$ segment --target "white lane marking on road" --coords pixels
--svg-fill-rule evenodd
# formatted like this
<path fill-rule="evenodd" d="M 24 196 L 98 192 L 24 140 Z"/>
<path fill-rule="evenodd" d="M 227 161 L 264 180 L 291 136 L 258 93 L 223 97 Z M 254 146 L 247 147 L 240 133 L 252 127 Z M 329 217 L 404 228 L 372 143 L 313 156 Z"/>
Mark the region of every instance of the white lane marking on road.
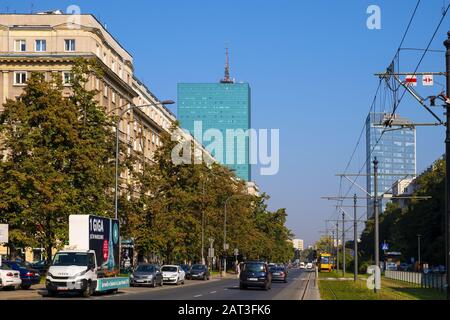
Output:
<path fill-rule="evenodd" d="M 224 288 L 224 290 L 228 290 L 228 288 Z"/>
<path fill-rule="evenodd" d="M 210 294 L 213 294 L 217 292 L 218 291 L 214 291 L 210 292 Z"/>
<path fill-rule="evenodd" d="M 197 295 L 195 295 L 194 298 L 201 297 L 203 295 L 201 294 Z"/>
<path fill-rule="evenodd" d="M 236 286 L 233 286 L 233 288 L 238 288 L 237 284 Z"/>

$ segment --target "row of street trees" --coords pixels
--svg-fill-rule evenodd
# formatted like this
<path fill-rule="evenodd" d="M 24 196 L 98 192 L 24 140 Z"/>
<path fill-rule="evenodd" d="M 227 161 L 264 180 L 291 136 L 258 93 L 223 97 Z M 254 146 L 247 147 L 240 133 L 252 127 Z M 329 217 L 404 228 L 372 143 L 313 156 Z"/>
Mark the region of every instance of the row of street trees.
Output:
<path fill-rule="evenodd" d="M 93 61 L 78 60 L 74 63 L 70 97 L 63 97 L 64 86 L 59 74 L 46 81 L 43 74 L 35 73 L 31 74 L 23 93 L 17 100 L 8 100 L 0 117 L 1 151 L 4 160 L 0 162 L 0 177 L 2 184 L 0 191 L 0 222 L 10 224 L 10 248 L 45 247 L 47 259 L 51 258 L 52 249 L 64 246 L 68 239 L 68 218 L 70 214 L 89 214 L 113 217 L 114 173 L 114 143 L 113 128 L 118 118 L 106 114 L 94 98 L 99 93 L 86 87 L 91 76 L 101 77 L 101 71 Z M 227 239 L 230 249 L 237 248 L 248 258 L 263 258 L 276 261 L 286 261 L 292 258 L 294 252 L 289 239 L 293 236 L 285 226 L 287 213 L 284 208 L 271 212 L 267 207 L 268 196 L 247 196 L 245 183 L 236 178 L 233 172 L 221 165 L 189 164 L 174 165 L 171 158 L 172 149 L 177 142 L 172 140 L 170 133 L 164 133 L 161 139 L 163 143 L 154 156 L 154 164 L 146 163 L 142 155 L 135 153 L 129 155 L 122 145 L 120 170 L 127 170 L 131 177 L 127 186 L 122 185 L 119 207 L 119 216 L 122 227 L 122 238 L 134 238 L 137 252 L 151 259 L 155 257 L 165 262 L 200 261 L 202 228 L 205 239 L 214 238 L 216 252 L 222 252 L 224 221 L 224 203 L 229 198 L 227 214 Z M 176 123 L 171 130 L 178 128 Z"/>
<path fill-rule="evenodd" d="M 421 260 L 432 265 L 445 264 L 445 178 L 445 163 L 444 159 L 439 159 L 427 170 L 416 178 L 416 182 L 417 188 L 413 195 L 416 196 L 430 196 L 432 198 L 424 201 L 416 200 L 410 200 L 407 206 L 402 208 L 397 204 L 393 203 L 389 203 L 386 209 L 380 217 L 380 224 L 379 226 L 380 240 L 388 242 L 390 251 L 402 252 L 403 261 L 410 262 L 410 258 L 414 257 L 417 262 L 418 256 L 418 239 L 417 235 L 421 234 Z M 360 253 L 363 261 L 373 261 L 373 220 L 369 220 L 361 236 Z"/>

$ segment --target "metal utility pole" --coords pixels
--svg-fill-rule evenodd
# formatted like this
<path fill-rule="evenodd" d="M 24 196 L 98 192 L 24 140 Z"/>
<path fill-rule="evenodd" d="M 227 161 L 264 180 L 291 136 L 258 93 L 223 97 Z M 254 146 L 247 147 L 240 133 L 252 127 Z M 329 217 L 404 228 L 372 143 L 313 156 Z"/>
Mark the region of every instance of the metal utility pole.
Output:
<path fill-rule="evenodd" d="M 421 239 L 422 235 L 419 234 L 417 235 L 418 239 L 418 266 L 420 272 L 421 269 Z"/>
<path fill-rule="evenodd" d="M 374 201 L 373 199 L 374 207 L 374 242 L 375 240 L 374 247 L 374 254 L 375 264 L 378 268 L 380 266 L 379 259 L 379 222 L 378 201 L 378 180 L 377 182 L 378 176 L 378 161 L 376 157 L 375 157 L 373 162 L 374 166 L 374 197 L 373 195 Z M 377 292 L 376 286 L 373 291 Z"/>
<path fill-rule="evenodd" d="M 205 181 L 203 181 L 202 196 L 202 206 L 201 225 L 201 263 L 204 264 L 205 264 L 204 252 L 204 248 L 205 222 L 205 208 L 204 204 L 205 200 Z"/>
<path fill-rule="evenodd" d="M 357 196 L 358 195 L 354 194 L 354 241 L 354 279 L 355 283 L 357 281 L 358 273 L 358 243 L 357 224 Z"/>
<path fill-rule="evenodd" d="M 445 106 L 446 116 L 446 137 L 445 141 L 446 147 L 446 203 L 445 209 L 446 211 L 445 218 L 446 242 L 446 274 L 447 300 L 450 300 L 450 98 L 449 100 L 450 94 L 450 30 L 447 34 L 448 36 L 447 40 L 443 43 L 446 48 L 446 85 L 447 97 Z"/>
<path fill-rule="evenodd" d="M 342 212 L 342 244 L 343 250 L 342 248 L 343 254 L 343 267 L 342 269 L 343 277 L 345 277 L 346 267 L 346 256 L 345 239 L 345 214 L 346 213 Z"/>
<path fill-rule="evenodd" d="M 339 271 L 339 224 L 338 226 L 339 222 L 337 220 L 336 222 L 336 269 L 338 273 Z"/>

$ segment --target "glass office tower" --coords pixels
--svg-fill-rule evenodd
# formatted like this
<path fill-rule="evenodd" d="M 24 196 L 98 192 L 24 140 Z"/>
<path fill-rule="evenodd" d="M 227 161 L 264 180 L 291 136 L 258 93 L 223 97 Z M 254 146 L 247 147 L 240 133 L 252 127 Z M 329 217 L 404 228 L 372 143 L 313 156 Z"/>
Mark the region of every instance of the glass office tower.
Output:
<path fill-rule="evenodd" d="M 250 181 L 251 177 L 251 166 L 249 162 L 249 138 L 247 137 L 244 144 L 239 144 L 237 139 L 226 139 L 227 135 L 227 129 L 236 130 L 240 129 L 247 131 L 250 127 L 251 111 L 251 100 L 250 87 L 248 83 L 235 83 L 231 80 L 226 80 L 219 83 L 179 83 L 177 88 L 178 104 L 178 119 L 182 128 L 187 130 L 194 135 L 194 122 L 201 122 L 203 132 L 209 129 L 217 129 L 222 133 L 224 141 L 223 148 L 223 154 L 220 156 L 211 152 L 214 157 L 222 159 L 222 163 L 235 170 L 237 176 L 246 181 Z M 233 150 L 233 160 L 226 153 L 226 149 Z M 205 143 L 206 148 L 209 143 Z"/>
<path fill-rule="evenodd" d="M 367 179 L 367 190 L 373 197 L 374 193 L 373 160 L 376 157 L 378 161 L 378 196 L 385 194 L 392 194 L 393 185 L 399 180 L 412 178 L 410 174 L 416 175 L 416 138 L 415 127 L 403 127 L 398 125 L 407 125 L 412 123 L 410 121 L 397 115 L 393 116 L 393 124 L 391 128 L 387 128 L 380 141 L 376 143 L 379 139 L 384 128 L 382 123 L 390 118 L 390 114 L 382 113 L 370 113 L 366 121 L 366 158 L 368 158 L 366 167 Z M 373 200 L 367 200 L 367 218 L 373 217 Z M 385 208 L 387 199 L 380 200 L 380 214 Z"/>

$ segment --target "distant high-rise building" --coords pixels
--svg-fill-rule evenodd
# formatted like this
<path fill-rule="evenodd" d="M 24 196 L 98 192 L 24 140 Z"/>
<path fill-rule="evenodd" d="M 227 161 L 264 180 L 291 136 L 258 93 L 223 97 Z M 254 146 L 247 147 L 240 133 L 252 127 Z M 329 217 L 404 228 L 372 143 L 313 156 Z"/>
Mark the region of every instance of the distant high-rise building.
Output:
<path fill-rule="evenodd" d="M 380 139 L 381 134 L 385 127 L 383 125 L 384 121 L 389 120 L 392 115 L 383 113 L 370 113 L 366 120 L 366 153 L 367 163 L 366 167 L 367 179 L 367 190 L 369 194 L 374 195 L 373 159 L 376 157 L 378 161 L 378 196 L 385 194 L 392 195 L 395 183 L 416 174 L 416 135 L 414 126 L 400 126 L 411 124 L 410 121 L 397 115 L 392 118 L 393 124 L 391 128 L 388 128 Z M 367 218 L 373 217 L 373 202 L 370 198 L 367 202 Z M 383 198 L 379 203 L 380 214 L 385 208 L 387 199 Z"/>
<path fill-rule="evenodd" d="M 223 147 L 222 154 L 217 154 L 217 151 L 211 151 L 212 155 L 221 162 L 232 169 L 234 169 L 237 176 L 246 181 L 250 181 L 251 177 L 251 169 L 249 151 L 249 137 L 247 136 L 244 142 L 240 144 L 239 139 L 227 139 L 227 130 L 241 131 L 248 133 L 251 123 L 251 98 L 250 87 L 248 83 L 237 83 L 231 78 L 229 74 L 228 51 L 227 50 L 225 70 L 225 77 L 218 83 L 178 83 L 178 117 L 181 127 L 194 134 L 195 122 L 200 123 L 203 132 L 210 129 L 217 129 L 222 133 L 223 139 Z"/>
<path fill-rule="evenodd" d="M 292 239 L 293 246 L 296 250 L 300 250 L 300 251 L 304 250 L 304 240 L 302 239 Z"/>

